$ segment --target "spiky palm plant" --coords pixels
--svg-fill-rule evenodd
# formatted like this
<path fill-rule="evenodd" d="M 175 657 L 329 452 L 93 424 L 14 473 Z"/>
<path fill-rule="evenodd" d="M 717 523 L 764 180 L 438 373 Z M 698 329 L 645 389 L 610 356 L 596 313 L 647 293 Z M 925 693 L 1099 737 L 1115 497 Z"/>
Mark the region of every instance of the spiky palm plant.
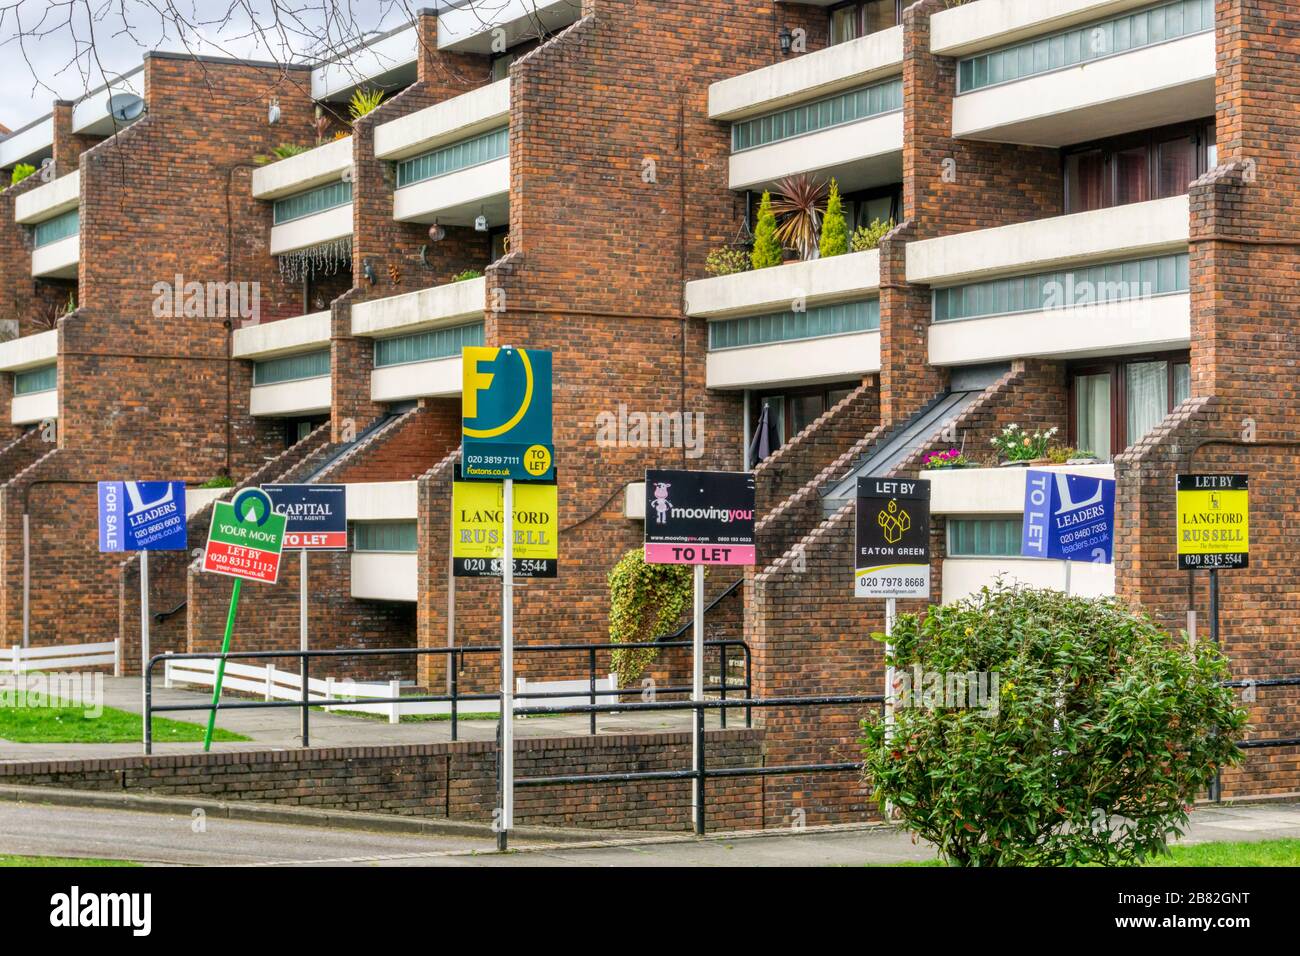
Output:
<path fill-rule="evenodd" d="M 783 178 L 778 184 L 779 195 L 773 199 L 772 207 L 778 221 L 776 237 L 784 246 L 797 250 L 803 260 L 817 258 L 821 221 L 825 213 L 827 192 L 827 183 L 807 174 L 799 174 Z"/>
<path fill-rule="evenodd" d="M 349 103 L 349 113 L 353 123 L 378 107 L 385 96 L 382 90 L 359 88 L 353 94 Z"/>

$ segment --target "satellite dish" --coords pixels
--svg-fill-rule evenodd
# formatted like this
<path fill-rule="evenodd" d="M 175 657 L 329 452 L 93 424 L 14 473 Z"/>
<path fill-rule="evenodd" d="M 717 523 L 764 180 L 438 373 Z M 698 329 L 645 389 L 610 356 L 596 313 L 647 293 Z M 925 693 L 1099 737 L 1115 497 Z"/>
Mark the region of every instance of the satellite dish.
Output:
<path fill-rule="evenodd" d="M 123 123 L 132 121 L 138 118 L 143 114 L 145 105 L 142 97 L 129 93 L 118 93 L 110 96 L 107 102 L 107 112 L 115 120 Z"/>

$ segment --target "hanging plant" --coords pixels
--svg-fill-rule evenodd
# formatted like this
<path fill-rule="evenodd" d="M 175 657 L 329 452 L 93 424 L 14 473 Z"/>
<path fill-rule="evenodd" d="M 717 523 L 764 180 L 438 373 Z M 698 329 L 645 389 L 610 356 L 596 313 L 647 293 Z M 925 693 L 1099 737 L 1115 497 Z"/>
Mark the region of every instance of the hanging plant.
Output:
<path fill-rule="evenodd" d="M 322 275 L 334 275 L 346 266 L 350 271 L 352 260 L 352 250 L 351 237 L 344 237 L 306 248 L 278 255 L 277 260 L 281 276 L 292 283 Z"/>
<path fill-rule="evenodd" d="M 609 630 L 611 643 L 645 643 L 668 631 L 684 614 L 691 600 L 693 577 L 692 569 L 684 565 L 650 564 L 645 562 L 642 548 L 627 551 L 608 575 L 610 597 Z M 657 656 L 656 648 L 634 648 L 612 651 L 611 660 L 620 688 L 634 685 Z"/>

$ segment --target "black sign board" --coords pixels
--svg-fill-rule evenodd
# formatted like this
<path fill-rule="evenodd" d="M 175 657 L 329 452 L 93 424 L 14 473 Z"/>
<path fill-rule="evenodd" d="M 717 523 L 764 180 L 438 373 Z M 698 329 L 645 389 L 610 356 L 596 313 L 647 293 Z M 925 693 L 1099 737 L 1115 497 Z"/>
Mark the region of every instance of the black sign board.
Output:
<path fill-rule="evenodd" d="M 869 598 L 928 598 L 930 594 L 930 481 L 901 478 L 858 478 L 855 548 L 855 596 Z"/>
<path fill-rule="evenodd" d="M 733 565 L 751 565 L 755 563 L 755 480 L 752 473 L 663 470 L 647 470 L 646 475 L 645 553 L 646 563 Z"/>

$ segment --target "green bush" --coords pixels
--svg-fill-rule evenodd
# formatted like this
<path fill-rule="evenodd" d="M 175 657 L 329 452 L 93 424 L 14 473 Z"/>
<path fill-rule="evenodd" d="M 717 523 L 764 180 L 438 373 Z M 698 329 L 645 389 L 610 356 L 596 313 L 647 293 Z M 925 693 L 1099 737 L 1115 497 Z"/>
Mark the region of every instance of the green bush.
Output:
<path fill-rule="evenodd" d="M 752 267 L 756 270 L 782 264 L 783 260 L 781 244 L 776 238 L 777 225 L 772 206 L 770 193 L 765 191 L 761 200 L 754 232 L 754 244 L 751 256 Z"/>
<path fill-rule="evenodd" d="M 452 282 L 461 282 L 482 277 L 484 273 L 481 270 L 470 268 L 461 271 L 452 277 Z"/>
<path fill-rule="evenodd" d="M 845 254 L 849 248 L 849 237 L 841 199 L 837 182 L 832 178 L 826 213 L 823 218 L 819 246 L 820 257 L 827 257 Z"/>
<path fill-rule="evenodd" d="M 924 618 L 900 614 L 892 638 L 900 699 L 892 729 L 879 716 L 863 721 L 864 772 L 883 811 L 889 805 L 905 827 L 932 843 L 949 863 L 962 866 L 1133 864 L 1164 851 L 1169 836 L 1183 832 L 1191 801 L 1210 784 L 1217 769 L 1240 760 L 1236 746 L 1248 717 L 1221 682 L 1229 678 L 1226 660 L 1213 643 L 1172 640 L 1144 615 L 1135 614 L 1116 600 L 1069 597 L 1058 591 L 1005 587 L 1000 583 L 964 600 L 929 610 Z M 987 701 L 983 707 L 955 706 L 971 698 L 955 685 L 952 699 L 932 691 L 969 672 L 986 674 Z"/>
<path fill-rule="evenodd" d="M 259 165 L 264 165 L 308 152 L 310 148 L 290 143 L 283 143 L 272 147 L 269 154 L 259 154 L 254 157 L 254 162 Z"/>
<path fill-rule="evenodd" d="M 11 185 L 15 185 L 21 182 L 36 172 L 36 168 L 34 165 L 25 163 L 18 163 L 13 168 L 11 175 Z"/>
<path fill-rule="evenodd" d="M 895 226 L 893 220 L 882 221 L 876 218 L 868 225 L 860 226 L 854 231 L 850 243 L 853 252 L 865 251 L 878 248 L 880 242 Z"/>
<path fill-rule="evenodd" d="M 710 251 L 706 259 L 705 270 L 709 276 L 720 276 L 734 274 L 747 271 L 751 268 L 751 254 L 743 249 L 735 249 L 728 247 L 721 247 Z"/>
<path fill-rule="evenodd" d="M 687 565 L 651 564 L 645 562 L 643 547 L 626 552 L 607 576 L 610 596 L 609 631 L 611 643 L 643 643 L 669 632 L 685 612 L 691 600 L 693 580 L 693 570 Z M 655 648 L 634 648 L 612 652 L 611 660 L 621 687 L 634 685 L 657 655 Z"/>
<path fill-rule="evenodd" d="M 235 487 L 235 482 L 228 476 L 216 476 L 206 481 L 198 487 L 205 489 L 214 489 Z"/>

